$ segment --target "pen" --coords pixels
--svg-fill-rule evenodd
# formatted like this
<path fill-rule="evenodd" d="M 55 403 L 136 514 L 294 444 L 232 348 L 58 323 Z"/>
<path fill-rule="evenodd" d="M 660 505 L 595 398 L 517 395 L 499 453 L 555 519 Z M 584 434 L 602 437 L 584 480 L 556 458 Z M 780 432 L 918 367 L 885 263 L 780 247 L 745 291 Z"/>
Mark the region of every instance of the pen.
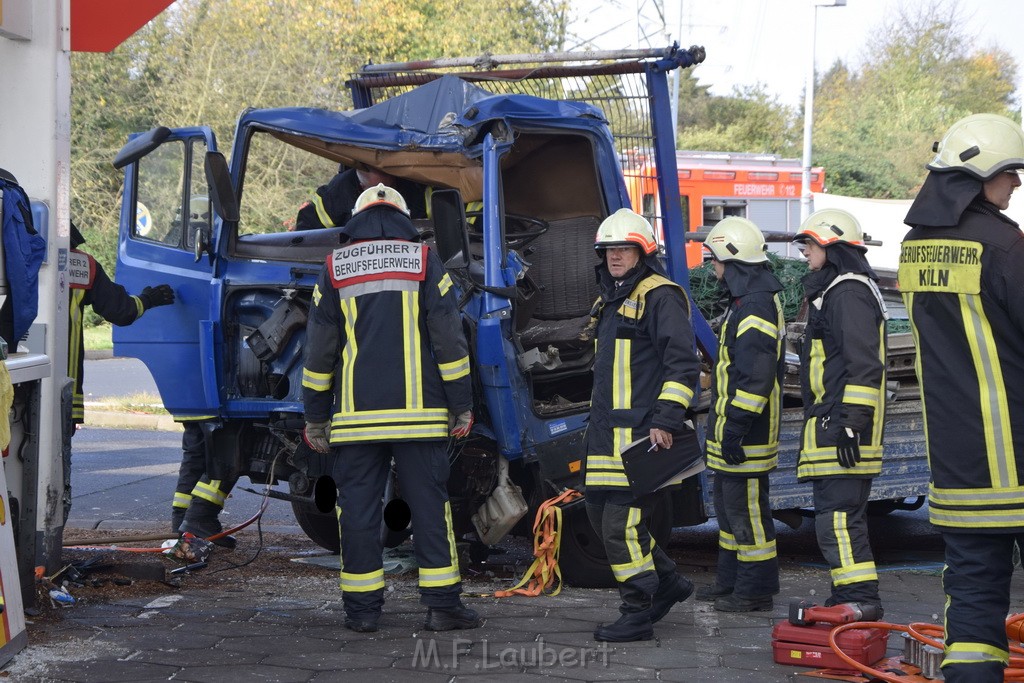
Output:
<path fill-rule="evenodd" d="M 652 444 L 650 448 L 649 448 L 647 452 L 651 452 L 658 448 L 657 444 Z"/>

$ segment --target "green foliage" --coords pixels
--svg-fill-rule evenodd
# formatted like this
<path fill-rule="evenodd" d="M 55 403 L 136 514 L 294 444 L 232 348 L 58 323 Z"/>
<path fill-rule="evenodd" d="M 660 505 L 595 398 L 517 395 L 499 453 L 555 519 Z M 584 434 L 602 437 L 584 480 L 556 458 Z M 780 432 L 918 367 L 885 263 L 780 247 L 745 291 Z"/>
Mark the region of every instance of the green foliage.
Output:
<path fill-rule="evenodd" d="M 682 127 L 677 137 L 677 146 L 682 149 L 696 149 L 733 152 L 751 152 L 787 155 L 796 153 L 799 133 L 796 123 L 796 113 L 794 109 L 779 102 L 777 97 L 770 96 L 763 85 L 734 89 L 732 97 L 709 96 L 706 89 L 690 88 L 695 101 L 684 108 L 681 103 L 679 118 Z M 681 101 L 684 94 L 681 81 Z"/>
<path fill-rule="evenodd" d="M 806 261 L 802 259 L 780 257 L 769 252 L 769 268 L 783 286 L 780 296 L 785 320 L 789 322 L 796 320 L 804 301 L 804 292 L 802 279 L 809 271 Z M 727 311 L 729 303 L 728 294 L 716 279 L 712 262 L 708 261 L 689 270 L 689 284 L 694 301 L 704 317 L 712 322 Z"/>

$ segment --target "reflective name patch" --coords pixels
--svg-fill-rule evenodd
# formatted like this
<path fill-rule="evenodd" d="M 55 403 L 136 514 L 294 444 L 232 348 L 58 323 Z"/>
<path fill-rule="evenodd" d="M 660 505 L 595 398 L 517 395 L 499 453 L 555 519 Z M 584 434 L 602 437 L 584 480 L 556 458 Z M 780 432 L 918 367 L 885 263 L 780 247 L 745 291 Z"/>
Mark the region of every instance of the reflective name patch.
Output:
<path fill-rule="evenodd" d="M 354 243 L 335 250 L 327 260 L 333 286 L 338 288 L 369 281 L 390 279 L 413 280 L 421 281 L 425 278 L 426 264 L 426 246 L 422 244 L 398 240 L 378 240 Z"/>
<path fill-rule="evenodd" d="M 69 287 L 77 289 L 91 289 L 92 283 L 94 273 L 91 267 L 91 258 L 86 254 L 72 250 L 68 254 L 67 272 L 69 281 Z"/>
<path fill-rule="evenodd" d="M 913 240 L 902 244 L 898 277 L 901 292 L 939 292 L 976 295 L 980 293 L 982 244 L 975 242 L 959 240 Z"/>

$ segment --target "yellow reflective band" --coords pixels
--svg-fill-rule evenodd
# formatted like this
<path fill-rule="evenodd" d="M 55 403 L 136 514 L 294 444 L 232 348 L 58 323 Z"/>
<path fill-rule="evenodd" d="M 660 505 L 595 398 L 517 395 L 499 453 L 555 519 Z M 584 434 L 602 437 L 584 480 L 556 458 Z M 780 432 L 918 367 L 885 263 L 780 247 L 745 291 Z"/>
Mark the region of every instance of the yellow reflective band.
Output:
<path fill-rule="evenodd" d="M 908 241 L 902 245 L 898 274 L 898 279 L 901 292 L 936 292 L 957 294 L 978 295 L 981 290 L 981 260 L 984 248 L 981 243 L 962 240 L 948 240 L 937 239 Z"/>
<path fill-rule="evenodd" d="M 448 542 L 449 550 L 450 566 L 455 569 L 457 575 L 459 571 L 458 552 L 453 528 L 452 515 L 450 501 L 446 500 L 444 504 L 444 515 L 446 527 L 446 537 Z"/>
<path fill-rule="evenodd" d="M 765 397 L 760 396 L 741 390 L 737 389 L 736 393 L 731 402 L 732 405 L 741 409 L 756 413 L 762 412 L 769 400 Z"/>
<path fill-rule="evenodd" d="M 638 526 L 641 520 L 641 510 L 638 508 L 630 507 L 628 510 L 626 524 L 624 531 L 624 537 L 626 548 L 633 564 L 644 561 L 644 553 L 639 543 L 638 536 Z"/>
<path fill-rule="evenodd" d="M 358 345 L 355 333 L 355 328 L 357 316 L 357 307 L 354 299 L 340 299 L 339 303 L 344 321 L 345 337 L 345 345 L 342 352 L 341 385 L 339 395 L 341 412 L 351 412 L 355 409 L 354 390 L 354 374 L 356 358 L 358 353 Z"/>
<path fill-rule="evenodd" d="M 403 312 L 403 331 L 404 351 L 406 360 L 405 375 L 405 392 L 406 406 L 410 408 L 420 408 L 423 404 L 422 369 L 419 321 L 419 291 L 414 291 L 402 292 Z"/>
<path fill-rule="evenodd" d="M 874 562 L 869 561 L 833 569 L 831 571 L 832 582 L 837 586 L 839 586 L 868 581 L 877 581 L 878 579 Z"/>
<path fill-rule="evenodd" d="M 954 489 L 948 488 L 938 488 L 933 485 L 929 491 L 929 504 L 948 507 L 965 506 L 973 506 L 988 507 L 996 505 L 1017 505 L 1024 506 L 1024 495 L 1019 487 Z"/>
<path fill-rule="evenodd" d="M 739 548 L 734 534 L 720 530 L 718 543 L 720 548 L 729 551 L 735 551 Z"/>
<path fill-rule="evenodd" d="M 311 390 L 321 392 L 329 391 L 331 388 L 332 373 L 320 373 L 312 371 L 307 368 L 303 368 L 302 379 L 302 386 Z"/>
<path fill-rule="evenodd" d="M 707 466 L 715 471 L 746 475 L 751 474 L 760 474 L 770 472 L 777 467 L 778 460 L 774 452 L 771 456 L 760 458 L 754 458 L 748 455 L 748 459 L 739 465 L 730 465 L 721 458 L 720 451 L 714 454 L 709 442 Z M 744 446 L 745 453 L 749 453 L 745 444 Z"/>
<path fill-rule="evenodd" d="M 145 311 L 145 309 L 141 300 L 138 296 L 132 295 L 131 298 L 134 302 L 136 307 L 136 319 L 142 316 Z"/>
<path fill-rule="evenodd" d="M 997 662 L 1007 666 L 1009 661 L 1009 651 L 982 643 L 966 642 L 956 642 L 949 644 L 946 648 L 942 666 L 949 664 L 971 664 L 989 662 Z"/>
<path fill-rule="evenodd" d="M 994 529 L 1024 526 L 1024 510 L 1020 509 L 1012 510 L 980 510 L 956 511 L 935 507 L 929 507 L 929 521 L 934 525 L 939 526 L 963 528 L 979 528 Z"/>
<path fill-rule="evenodd" d="M 626 581 L 635 576 L 648 571 L 654 571 L 654 564 L 652 554 L 648 554 L 638 560 L 621 564 L 610 564 L 613 575 L 617 582 L 621 583 Z"/>
<path fill-rule="evenodd" d="M 335 227 L 332 219 L 327 212 L 323 204 L 323 199 L 319 193 L 314 193 L 312 204 L 316 211 L 318 217 L 321 223 L 325 227 Z"/>
<path fill-rule="evenodd" d="M 669 400 L 680 404 L 688 408 L 693 397 L 694 393 L 689 387 L 677 382 L 668 381 L 663 384 L 658 400 Z"/>
<path fill-rule="evenodd" d="M 845 387 L 842 401 L 845 403 L 876 407 L 878 403 L 880 389 L 859 385 L 848 385 Z"/>
<path fill-rule="evenodd" d="M 318 283 L 314 285 L 314 289 L 312 295 L 312 299 L 315 306 L 319 306 L 322 297 L 322 293 L 319 291 Z"/>
<path fill-rule="evenodd" d="M 330 440 L 332 444 L 405 439 L 423 440 L 434 439 L 445 439 L 448 435 L 447 423 L 439 425 L 383 425 L 371 427 L 348 427 L 342 431 L 332 430 Z"/>
<path fill-rule="evenodd" d="M 762 544 L 748 545 L 741 544 L 737 546 L 737 560 L 741 562 L 758 562 L 770 560 L 777 557 L 777 550 L 775 541 L 773 540 Z"/>
<path fill-rule="evenodd" d="M 833 513 L 832 519 L 833 531 L 836 538 L 841 565 L 844 567 L 854 564 L 852 544 L 850 540 L 847 524 L 847 512 L 838 511 Z"/>
<path fill-rule="evenodd" d="M 631 340 L 625 339 L 614 339 L 614 356 L 612 373 L 613 377 L 612 392 L 612 409 L 630 409 L 632 395 L 630 358 L 631 360 Z M 616 452 L 622 452 L 618 448 Z"/>
<path fill-rule="evenodd" d="M 218 416 L 214 415 L 207 415 L 185 416 L 172 415 L 173 420 L 177 422 L 191 422 L 206 421 L 214 419 Z"/>
<path fill-rule="evenodd" d="M 970 347 L 975 371 L 979 384 L 979 402 L 985 428 L 985 444 L 991 481 L 995 487 L 1019 486 L 1019 482 L 1015 459 L 1007 400 L 1000 359 L 989 320 L 984 311 L 980 296 L 970 296 L 961 294 L 959 298 L 964 322 L 964 332 Z"/>
<path fill-rule="evenodd" d="M 342 591 L 355 593 L 362 592 L 370 592 L 383 589 L 385 585 L 384 572 L 382 568 L 369 573 L 361 574 L 350 573 L 342 571 L 340 574 L 340 587 Z"/>
<path fill-rule="evenodd" d="M 450 566 L 441 568 L 428 568 L 420 567 L 418 586 L 423 588 L 449 586 L 458 583 L 461 579 L 459 570 L 457 566 Z"/>
<path fill-rule="evenodd" d="M 438 368 L 443 381 L 455 381 L 470 374 L 470 364 L 469 357 L 466 356 L 461 359 L 448 363 L 439 363 Z"/>
<path fill-rule="evenodd" d="M 814 399 L 813 403 L 820 403 L 823 399 L 825 394 L 824 377 L 825 350 L 821 339 L 812 339 L 810 355 L 810 366 L 809 370 L 810 386 Z"/>
<path fill-rule="evenodd" d="M 720 418 L 716 420 L 713 440 L 720 442 L 724 437 L 725 418 L 729 395 L 729 382 L 728 370 L 732 362 L 726 340 L 731 319 L 727 316 L 719 332 L 719 357 L 714 369 L 715 380 L 718 393 L 714 408 L 715 414 Z"/>
<path fill-rule="evenodd" d="M 172 503 L 172 507 L 177 508 L 188 508 L 191 502 L 192 498 L 191 494 L 187 493 L 175 492 Z"/>
<path fill-rule="evenodd" d="M 799 458 L 797 474 L 799 479 L 841 475 L 841 476 L 876 475 L 881 472 L 882 462 L 882 448 L 878 446 L 867 446 L 861 445 L 862 460 L 852 468 L 845 468 L 838 464 L 835 446 L 801 450 Z"/>
<path fill-rule="evenodd" d="M 588 455 L 586 459 L 587 468 L 601 468 L 622 469 L 623 465 L 620 456 Z"/>
<path fill-rule="evenodd" d="M 220 480 L 212 480 L 209 484 L 199 481 L 192 490 L 193 497 L 202 499 L 219 506 L 223 507 L 225 503 L 227 494 L 219 490 Z"/>
<path fill-rule="evenodd" d="M 68 363 L 67 372 L 69 377 L 74 380 L 78 380 L 79 360 L 81 358 L 83 337 L 82 330 L 83 300 L 87 289 L 71 289 L 71 300 L 69 308 L 70 329 L 69 338 Z"/>
<path fill-rule="evenodd" d="M 332 427 L 349 429 L 351 426 L 387 424 L 398 422 L 447 422 L 449 414 L 447 409 L 425 409 L 413 410 L 371 410 L 352 413 L 336 413 L 332 418 Z"/>
<path fill-rule="evenodd" d="M 614 473 L 616 472 L 600 472 L 594 471 L 587 469 L 585 480 L 585 485 L 599 487 L 622 488 L 629 488 L 629 483 L 624 472 Z"/>
<path fill-rule="evenodd" d="M 756 549 L 766 549 L 770 546 L 772 553 L 774 557 L 775 542 L 773 540 L 769 542 L 761 519 L 760 490 L 760 482 L 756 479 L 748 479 L 746 483 L 746 493 L 747 515 L 752 528 L 754 544 L 751 546 Z"/>
<path fill-rule="evenodd" d="M 452 280 L 449 274 L 445 273 L 442 277 L 438 283 L 438 287 L 440 294 L 442 297 L 446 295 L 448 291 L 452 288 L 453 284 Z"/>
<path fill-rule="evenodd" d="M 756 316 L 751 315 L 746 318 L 738 325 L 736 336 L 738 338 L 747 331 L 752 329 L 763 332 L 771 338 L 776 339 L 780 337 L 780 330 L 776 325 L 766 320 Z"/>

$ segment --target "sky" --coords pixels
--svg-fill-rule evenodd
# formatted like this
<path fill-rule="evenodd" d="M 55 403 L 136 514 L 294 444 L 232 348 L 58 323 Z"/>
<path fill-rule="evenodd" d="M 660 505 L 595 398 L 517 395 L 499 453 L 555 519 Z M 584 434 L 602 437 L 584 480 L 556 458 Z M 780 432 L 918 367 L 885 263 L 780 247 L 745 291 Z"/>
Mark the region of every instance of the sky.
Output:
<path fill-rule="evenodd" d="M 571 32 L 591 41 L 597 49 L 621 49 L 667 45 L 676 39 L 682 46 L 704 45 L 708 59 L 693 71 L 702 85 L 710 85 L 712 94 L 729 95 L 735 86 L 762 84 L 783 103 L 795 106 L 801 104 L 810 58 L 810 29 L 812 22 L 812 0 L 615 0 L 572 0 L 577 14 Z M 865 43 L 886 18 L 896 17 L 900 6 L 910 10 L 931 4 L 936 0 L 846 0 L 846 6 L 817 8 L 815 62 L 819 74 L 839 58 L 856 69 L 863 61 Z M 1018 98 L 1024 91 L 1024 39 L 1020 38 L 1024 22 L 1024 0 L 957 0 L 966 25 L 964 34 L 975 37 L 979 47 L 998 46 L 1010 52 L 1019 63 Z M 655 30 L 663 24 L 655 11 L 660 1 L 671 38 Z M 639 38 L 643 29 L 655 35 L 650 43 Z"/>

